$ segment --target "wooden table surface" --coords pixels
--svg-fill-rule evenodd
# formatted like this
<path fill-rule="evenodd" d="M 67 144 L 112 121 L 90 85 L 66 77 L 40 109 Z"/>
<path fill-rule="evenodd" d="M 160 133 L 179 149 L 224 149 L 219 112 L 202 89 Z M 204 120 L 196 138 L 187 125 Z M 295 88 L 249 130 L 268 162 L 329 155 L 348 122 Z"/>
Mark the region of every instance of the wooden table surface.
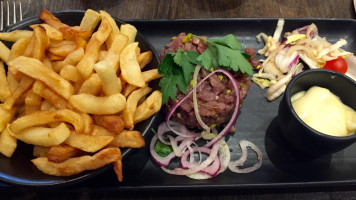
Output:
<path fill-rule="evenodd" d="M 90 8 L 96 10 L 105 10 L 113 16 L 124 20 L 129 19 L 179 19 L 202 18 L 275 18 L 279 17 L 290 18 L 338 18 L 355 19 L 356 15 L 354 9 L 353 0 L 180 0 L 83 0 L 21 0 L 23 13 L 24 18 L 38 15 L 42 8 L 52 11 L 61 10 L 85 10 Z M 19 192 L 15 194 L 5 194 L 9 197 L 13 197 L 17 199 L 67 199 L 71 198 L 80 199 L 114 199 L 118 198 L 125 199 L 213 199 L 264 199 L 268 200 L 291 199 L 356 199 L 356 186 L 346 186 L 348 187 L 324 188 L 264 189 L 252 190 L 204 191 L 185 191 L 172 193 L 163 191 L 146 193 L 132 192 L 117 193 L 99 192 L 60 193 L 60 190 L 44 192 Z M 5 199 L 5 196 L 0 195 L 0 199 Z"/>

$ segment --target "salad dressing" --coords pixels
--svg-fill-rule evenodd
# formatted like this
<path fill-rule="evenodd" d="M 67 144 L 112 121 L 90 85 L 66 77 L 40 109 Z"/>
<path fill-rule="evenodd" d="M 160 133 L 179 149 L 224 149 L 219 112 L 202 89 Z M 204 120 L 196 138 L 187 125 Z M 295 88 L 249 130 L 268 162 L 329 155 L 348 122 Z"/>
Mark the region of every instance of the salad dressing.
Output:
<path fill-rule="evenodd" d="M 356 112 L 351 108 L 342 103 L 340 99 L 329 90 L 325 88 L 315 86 L 306 91 L 302 91 L 295 94 L 291 97 L 292 105 L 295 111 L 300 118 L 308 125 L 312 128 L 320 132 L 328 135 L 337 136 L 347 136 L 353 134 L 356 130 Z"/>

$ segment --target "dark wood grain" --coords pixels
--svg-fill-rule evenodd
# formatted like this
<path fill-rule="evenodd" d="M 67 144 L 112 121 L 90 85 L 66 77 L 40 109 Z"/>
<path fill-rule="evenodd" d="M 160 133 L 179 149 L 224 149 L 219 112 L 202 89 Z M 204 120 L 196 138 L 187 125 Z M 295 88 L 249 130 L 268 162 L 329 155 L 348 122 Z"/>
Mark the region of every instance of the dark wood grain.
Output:
<path fill-rule="evenodd" d="M 260 0 L 169 0 L 39 0 L 35 1 L 31 0 L 21 0 L 22 4 L 24 17 L 29 17 L 34 15 L 38 15 L 41 9 L 47 9 L 51 11 L 73 9 L 85 10 L 90 8 L 96 10 L 104 9 L 115 17 L 122 19 L 176 19 L 199 18 L 274 18 L 278 17 L 291 18 L 355 18 L 355 14 L 352 0 Z"/>
<path fill-rule="evenodd" d="M 113 16 L 122 19 L 178 19 L 201 18 L 275 18 L 279 17 L 290 18 L 342 18 L 355 19 L 355 13 L 352 0 L 239 0 L 21 0 L 23 13 L 24 18 L 38 15 L 41 9 L 47 9 L 51 11 L 64 10 L 85 10 L 90 8 L 96 10 L 105 10 Z M 71 198 L 80 199 L 169 199 L 177 200 L 198 199 L 224 199 L 228 200 L 237 199 L 262 199 L 269 200 L 292 199 L 356 199 L 356 186 L 349 186 L 345 188 L 309 188 L 305 189 L 301 188 L 285 190 L 281 189 L 265 190 L 211 191 L 203 193 L 199 191 L 187 191 L 179 193 L 162 192 L 142 193 L 121 193 L 95 192 L 89 191 L 74 193 L 62 193 L 58 190 L 45 192 L 22 192 L 10 193 L 5 196 L 1 196 L 0 199 L 9 199 L 12 197 L 18 199 L 67 199 Z"/>

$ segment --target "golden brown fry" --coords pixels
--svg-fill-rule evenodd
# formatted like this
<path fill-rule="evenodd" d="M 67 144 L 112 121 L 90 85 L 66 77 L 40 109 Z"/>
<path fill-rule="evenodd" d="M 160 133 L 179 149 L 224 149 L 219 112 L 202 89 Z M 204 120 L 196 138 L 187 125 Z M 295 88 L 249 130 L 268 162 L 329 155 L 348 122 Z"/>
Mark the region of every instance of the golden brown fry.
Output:
<path fill-rule="evenodd" d="M 113 161 L 113 166 L 115 173 L 117 176 L 119 182 L 122 182 L 123 178 L 122 165 L 122 160 L 120 159 L 118 160 L 114 162 Z"/>
<path fill-rule="evenodd" d="M 48 152 L 50 148 L 50 147 L 34 146 L 33 151 L 33 156 L 36 157 L 47 157 Z"/>
<path fill-rule="evenodd" d="M 135 40 L 135 38 L 137 34 L 137 29 L 133 26 L 129 24 L 124 24 L 120 26 L 120 33 L 121 33 L 128 36 L 129 37 L 128 44 L 130 44 L 134 42 Z"/>
<path fill-rule="evenodd" d="M 16 111 L 16 109 L 14 108 L 10 110 L 7 110 L 3 109 L 3 104 L 0 104 L 0 132 L 1 132 L 5 129 L 6 129 L 7 124 L 10 123 L 10 122 L 14 116 L 14 115 Z"/>
<path fill-rule="evenodd" d="M 33 35 L 32 37 L 34 38 L 33 49 L 31 54 L 31 58 L 32 57 L 42 62 L 45 54 L 45 50 L 48 49 L 49 45 L 49 40 L 47 36 L 46 31 L 42 26 L 35 26 L 33 30 Z"/>
<path fill-rule="evenodd" d="M 122 132 L 115 136 L 115 137 L 110 144 L 112 146 L 123 148 L 140 148 L 145 146 L 145 141 L 140 132 L 136 131 L 132 131 L 124 130 Z"/>
<path fill-rule="evenodd" d="M 69 26 L 63 23 L 51 13 L 48 11 L 44 9 L 43 9 L 39 16 L 39 17 L 42 22 L 47 24 L 58 30 L 59 30 L 60 27 L 65 26 Z"/>
<path fill-rule="evenodd" d="M 81 75 L 76 67 L 72 65 L 65 65 L 60 71 L 60 76 L 69 81 L 78 82 L 83 82 L 83 79 Z"/>
<path fill-rule="evenodd" d="M 130 129 L 128 130 L 133 130 L 134 126 L 134 115 L 139 101 L 146 95 L 150 92 L 151 92 L 152 88 L 146 87 L 136 90 L 129 95 L 127 99 L 126 105 L 122 113 L 123 119 L 125 123 L 125 128 Z"/>
<path fill-rule="evenodd" d="M 87 93 L 87 94 L 91 94 L 95 96 L 99 95 L 101 91 L 101 82 L 99 77 L 98 74 L 94 73 L 85 81 L 83 83 L 81 86 L 81 87 L 78 92 L 78 94 Z"/>
<path fill-rule="evenodd" d="M 141 104 L 138 106 L 135 112 L 134 118 L 134 122 L 135 124 L 144 120 L 148 118 L 160 110 L 162 103 L 162 94 L 161 92 L 156 90 Z"/>
<path fill-rule="evenodd" d="M 140 53 L 137 58 L 139 64 L 141 69 L 142 69 L 148 64 L 152 61 L 152 52 L 150 51 L 145 51 L 147 52 Z"/>
<path fill-rule="evenodd" d="M 49 162 L 46 157 L 42 157 L 31 160 L 37 168 L 46 174 L 57 176 L 70 176 L 82 172 L 86 170 L 94 170 L 121 159 L 121 151 L 117 148 L 106 148 L 92 156 L 87 155 L 79 157 L 71 158 L 61 163 Z"/>
<path fill-rule="evenodd" d="M 12 45 L 12 47 L 10 51 L 9 57 L 9 61 L 19 56 L 24 55 L 24 53 L 29 42 L 30 42 L 31 38 L 22 38 L 18 40 Z"/>
<path fill-rule="evenodd" d="M 79 49 L 77 48 L 81 48 L 85 49 L 87 45 L 87 41 L 83 38 L 81 37 L 77 37 L 76 44 L 76 48 Z"/>
<path fill-rule="evenodd" d="M 119 112 L 124 109 L 126 102 L 126 101 L 125 97 L 121 94 L 114 94 L 109 96 L 99 97 L 90 94 L 82 93 L 83 94 L 72 95 L 69 99 L 69 103 L 78 110 L 85 113 L 96 114 L 114 114 Z"/>
<path fill-rule="evenodd" d="M 3 102 L 11 96 L 11 94 L 9 86 L 5 72 L 5 70 L 4 65 L 2 61 L 0 61 L 0 101 Z"/>
<path fill-rule="evenodd" d="M 102 86 L 102 88 L 104 92 L 107 96 L 115 94 L 120 93 L 122 88 L 121 83 L 120 81 L 119 83 L 119 78 L 117 77 L 116 72 L 113 67 L 107 60 L 102 60 L 104 61 L 99 62 L 94 65 L 94 68 L 100 79 Z"/>
<path fill-rule="evenodd" d="M 80 27 L 83 29 L 90 30 L 92 33 L 94 30 L 97 26 L 101 19 L 101 17 L 99 13 L 91 9 L 88 9 L 85 13 L 83 18 L 80 24 Z"/>
<path fill-rule="evenodd" d="M 13 95 L 19 84 L 19 83 L 11 71 L 8 71 L 7 75 L 7 79 L 10 91 L 12 95 Z"/>
<path fill-rule="evenodd" d="M 51 61 L 48 56 L 45 56 L 43 60 L 43 64 L 47 66 L 49 69 L 53 70 L 53 66 Z"/>
<path fill-rule="evenodd" d="M 125 123 L 121 117 L 116 115 L 94 115 L 92 116 L 96 124 L 102 127 L 115 134 L 118 134 L 124 130 Z"/>
<path fill-rule="evenodd" d="M 108 51 L 108 53 L 105 59 L 112 65 L 116 73 L 117 69 L 118 71 L 119 65 L 120 53 L 125 47 L 128 41 L 128 37 L 125 35 L 118 33 L 114 35 L 113 38 L 112 44 Z"/>
<path fill-rule="evenodd" d="M 57 93 L 63 97 L 67 99 L 74 93 L 74 89 L 72 85 L 66 80 L 64 79 L 59 75 L 47 67 L 41 62 L 35 59 L 34 59 L 21 56 L 9 62 L 9 66 L 10 65 L 16 68 L 23 73 L 35 79 L 39 80 L 43 82 Z"/>
<path fill-rule="evenodd" d="M 11 50 L 7 47 L 1 42 L 0 43 L 0 59 L 6 63 L 8 63 L 9 59 L 10 51 Z"/>
<path fill-rule="evenodd" d="M 47 50 L 52 54 L 59 56 L 65 57 L 67 56 L 77 48 L 77 44 L 70 44 L 66 45 L 63 45 L 59 47 L 52 47 Z"/>
<path fill-rule="evenodd" d="M 29 26 L 32 28 L 34 28 L 34 26 L 42 26 L 44 29 L 45 27 L 46 33 L 49 39 L 54 40 L 58 40 L 56 41 L 63 40 L 63 34 L 58 30 L 47 24 L 34 24 Z"/>
<path fill-rule="evenodd" d="M 28 144 L 36 145 L 39 146 L 48 147 L 61 144 L 62 143 L 71 135 L 69 128 L 64 124 L 66 123 L 61 123 L 61 124 L 54 128 L 38 127 L 31 127 L 24 129 L 17 133 L 12 135 L 18 139 Z"/>
<path fill-rule="evenodd" d="M 4 103 L 3 108 L 6 110 L 11 110 L 17 99 L 19 99 L 32 85 L 34 81 L 31 77 L 27 76 L 23 76 L 23 77 L 18 85 L 18 86 L 12 95 L 8 98 L 7 99 Z"/>
<path fill-rule="evenodd" d="M 40 110 L 41 102 L 42 98 L 32 90 L 29 90 L 29 91 L 26 96 L 25 101 L 25 115 L 27 115 Z"/>
<path fill-rule="evenodd" d="M 107 48 L 110 48 L 111 47 L 116 33 L 120 33 L 118 32 L 120 31 L 118 26 L 117 25 L 115 20 L 106 12 L 102 10 L 100 10 L 100 14 L 102 19 L 105 18 L 109 23 L 112 29 L 111 33 L 110 34 L 105 43 L 106 43 Z"/>
<path fill-rule="evenodd" d="M 50 60 L 54 62 L 57 61 L 62 61 L 66 58 L 64 57 L 53 54 L 49 52 L 47 52 L 47 55 Z"/>
<path fill-rule="evenodd" d="M 156 68 L 157 69 L 153 69 L 142 72 L 142 74 L 146 83 L 147 83 L 155 79 L 161 78 L 162 76 L 162 75 L 158 73 L 158 69 Z"/>
<path fill-rule="evenodd" d="M 122 77 L 129 83 L 138 87 L 144 87 L 146 83 L 144 81 L 140 67 L 138 63 L 136 55 L 135 50 L 138 44 L 139 43 L 135 42 L 134 43 L 127 45 L 121 53 L 120 56 L 120 66 Z"/>
<path fill-rule="evenodd" d="M 82 48 L 78 48 L 78 49 L 72 52 L 62 61 L 57 62 L 54 66 L 53 69 L 55 72 L 60 72 L 60 70 L 64 67 L 62 66 L 69 65 L 75 65 L 83 58 L 84 54 L 84 49 Z"/>
<path fill-rule="evenodd" d="M 99 55 L 100 49 L 100 48 L 104 42 L 105 42 L 111 31 L 111 27 L 107 20 L 103 19 L 98 29 L 98 31 L 93 34 L 89 41 L 85 50 L 85 54 L 82 60 L 78 63 L 77 67 L 80 72 L 85 79 L 89 78 L 93 71 L 93 67 L 97 60 Z"/>
<path fill-rule="evenodd" d="M 40 111 L 18 118 L 14 121 L 11 124 L 9 128 L 13 134 L 17 134 L 18 133 L 22 130 L 29 127 L 37 126 L 47 124 L 53 122 L 67 122 L 73 125 L 75 129 L 78 133 L 82 133 L 84 130 L 83 120 L 81 115 L 73 111 L 66 109 L 61 109 L 63 110 L 47 111 Z"/>
<path fill-rule="evenodd" d="M 83 119 L 83 123 L 84 127 L 83 134 L 88 134 L 88 135 L 92 133 L 93 129 L 93 120 L 91 116 L 92 115 L 90 115 L 86 113 L 81 113 Z"/>
<path fill-rule="evenodd" d="M 58 41 L 51 41 L 50 44 L 50 48 L 57 48 L 63 46 L 69 45 L 73 45 L 75 46 L 77 42 L 74 40 L 60 40 Z"/>
<path fill-rule="evenodd" d="M 84 154 L 85 153 L 81 150 L 74 147 L 67 145 L 63 144 L 61 145 L 57 145 L 50 147 L 46 156 L 50 162 L 59 163 L 63 162 L 69 159 L 70 158 L 80 156 Z"/>
<path fill-rule="evenodd" d="M 0 153 L 1 153 L 7 157 L 9 157 L 10 158 L 13 154 L 17 147 L 17 139 L 11 135 L 8 129 L 6 128 L 5 128 L 0 135 Z"/>
<path fill-rule="evenodd" d="M 117 135 L 113 133 L 103 127 L 96 124 L 93 124 L 93 128 L 92 135 L 105 136 L 114 136 Z M 124 128 L 124 123 L 123 126 Z"/>
<path fill-rule="evenodd" d="M 123 90 L 123 95 L 127 98 L 130 94 L 138 88 L 137 86 L 129 84 L 128 83 L 125 87 L 124 92 Z"/>
<path fill-rule="evenodd" d="M 76 133 L 75 131 L 71 131 L 71 135 L 70 136 L 65 142 L 65 144 L 69 145 L 76 148 L 80 149 L 86 152 L 90 152 L 91 153 L 96 152 L 108 145 L 114 138 L 113 136 L 98 136 L 82 134 Z"/>
<path fill-rule="evenodd" d="M 20 39 L 25 38 L 30 38 L 32 36 L 33 32 L 28 30 L 13 30 L 15 31 L 7 32 L 1 32 L 0 35 L 0 40 L 8 41 L 13 42 L 15 42 Z"/>
<path fill-rule="evenodd" d="M 59 32 L 60 30 L 63 34 L 63 38 L 68 40 L 72 40 L 77 38 L 79 37 L 84 38 L 88 38 L 90 37 L 92 32 L 89 30 L 82 29 L 80 26 L 63 26 L 59 28 Z"/>

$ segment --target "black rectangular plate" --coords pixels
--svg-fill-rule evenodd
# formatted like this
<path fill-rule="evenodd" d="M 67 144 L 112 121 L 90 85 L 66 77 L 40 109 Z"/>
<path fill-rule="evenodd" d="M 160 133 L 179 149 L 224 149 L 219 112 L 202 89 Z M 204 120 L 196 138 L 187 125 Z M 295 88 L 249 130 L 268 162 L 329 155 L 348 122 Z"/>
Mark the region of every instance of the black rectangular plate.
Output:
<path fill-rule="evenodd" d="M 112 170 L 84 183 L 79 184 L 66 189 L 71 191 L 76 190 L 104 191 L 157 190 L 167 189 L 202 190 L 213 189 L 270 188 L 301 187 L 334 186 L 356 184 L 356 144 L 340 152 L 330 155 L 317 158 L 309 158 L 293 150 L 284 140 L 281 135 L 276 117 L 280 98 L 272 102 L 268 102 L 264 96 L 265 91 L 253 84 L 240 112 L 236 125 L 236 133 L 229 135 L 227 139 L 232 151 L 232 159 L 237 159 L 240 154 L 237 148 L 239 140 L 246 139 L 256 144 L 263 151 L 263 163 L 261 169 L 249 174 L 235 174 L 228 170 L 212 179 L 206 180 L 195 180 L 182 176 L 175 176 L 164 173 L 159 167 L 151 162 L 148 152 L 149 137 L 145 148 L 136 151 L 124 161 L 124 182 L 118 183 Z M 134 25 L 154 47 L 159 52 L 161 48 L 169 42 L 172 37 L 182 32 L 208 36 L 208 38 L 216 38 L 230 33 L 235 34 L 244 47 L 262 48 L 264 44 L 256 41 L 256 35 L 261 32 L 272 35 L 276 27 L 277 19 L 203 19 L 199 20 L 173 20 L 139 21 L 133 20 L 127 22 Z M 356 52 L 355 38 L 356 20 L 328 19 L 286 19 L 284 31 L 290 31 L 314 22 L 318 26 L 320 36 L 326 37 L 329 42 L 333 43 L 342 38 L 346 39 L 348 43 L 344 48 L 349 51 Z M 0 183 L 1 190 L 15 188 Z M 248 153 L 252 161 L 257 157 L 252 153 Z"/>

